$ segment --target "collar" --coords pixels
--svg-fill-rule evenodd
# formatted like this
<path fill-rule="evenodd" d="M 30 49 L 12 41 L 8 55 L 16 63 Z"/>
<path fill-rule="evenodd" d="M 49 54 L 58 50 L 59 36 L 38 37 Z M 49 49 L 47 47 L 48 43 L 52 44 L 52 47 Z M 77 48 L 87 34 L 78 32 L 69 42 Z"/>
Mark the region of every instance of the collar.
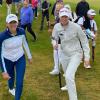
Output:
<path fill-rule="evenodd" d="M 14 37 L 15 36 L 18 34 L 19 29 L 17 27 L 16 31 L 16 35 L 12 35 L 12 34 L 9 29 L 8 27 L 6 30 L 6 31 L 9 35 Z"/>

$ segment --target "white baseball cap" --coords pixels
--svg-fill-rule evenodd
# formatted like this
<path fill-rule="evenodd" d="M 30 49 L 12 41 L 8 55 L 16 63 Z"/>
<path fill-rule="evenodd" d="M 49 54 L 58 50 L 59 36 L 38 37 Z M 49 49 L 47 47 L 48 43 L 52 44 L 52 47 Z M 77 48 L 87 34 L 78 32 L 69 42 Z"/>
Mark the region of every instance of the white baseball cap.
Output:
<path fill-rule="evenodd" d="M 91 9 L 89 10 L 88 10 L 87 14 L 90 15 L 91 15 L 95 16 L 96 14 L 95 10 Z"/>
<path fill-rule="evenodd" d="M 18 17 L 14 14 L 9 14 L 6 18 L 6 23 L 11 23 L 9 22 L 16 21 L 18 24 Z"/>
<path fill-rule="evenodd" d="M 59 17 L 65 16 L 69 17 L 69 10 L 68 9 L 64 7 L 65 8 L 60 9 L 59 13 Z"/>

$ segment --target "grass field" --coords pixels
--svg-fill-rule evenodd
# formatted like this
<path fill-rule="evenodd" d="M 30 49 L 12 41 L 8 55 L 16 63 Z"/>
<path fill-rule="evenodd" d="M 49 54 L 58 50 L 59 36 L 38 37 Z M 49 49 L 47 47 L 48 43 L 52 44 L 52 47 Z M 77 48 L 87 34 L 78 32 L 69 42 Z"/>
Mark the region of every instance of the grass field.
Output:
<path fill-rule="evenodd" d="M 52 49 L 50 38 L 50 33 L 48 33 L 46 25 L 43 31 L 39 31 L 41 19 L 41 16 L 39 16 L 39 17 L 36 21 L 36 18 L 33 23 L 33 28 L 36 33 L 37 33 L 38 38 L 39 39 L 35 42 L 32 41 L 32 37 L 27 33 L 28 40 L 29 44 L 33 57 L 33 64 L 31 65 L 30 66 L 27 62 L 27 66 L 24 82 L 23 94 L 21 100 L 68 100 L 68 97 L 67 92 L 62 92 L 59 87 L 58 78 L 58 76 L 50 76 L 49 73 L 52 69 L 53 68 Z M 97 21 L 98 29 L 97 43 L 96 50 L 96 58 L 94 63 L 91 62 L 92 67 L 93 68 L 88 70 L 83 67 L 83 64 L 80 65 L 76 74 L 76 80 L 78 95 L 79 100 L 100 100 L 100 67 L 99 63 L 100 59 L 100 34 L 99 36 L 100 30 L 100 14 L 99 16 L 98 11 L 100 8 L 100 0 L 88 0 L 88 3 L 89 1 L 91 7 L 95 9 L 97 13 L 97 15 L 95 19 Z M 8 89 L 6 81 L 4 81 L 0 74 L 0 100 L 14 100 L 14 98 L 8 93 Z M 0 8 L 0 31 L 3 31 L 5 28 L 6 9 L 6 4 L 5 6 L 4 4 L 2 8 Z M 70 4 L 71 5 L 73 10 L 75 9 L 76 3 L 80 0 L 64 0 L 65 2 Z M 53 5 L 53 0 L 51 0 L 51 1 Z M 53 17 L 51 15 L 51 21 Z M 63 86 L 64 84 L 64 78 L 63 80 Z"/>

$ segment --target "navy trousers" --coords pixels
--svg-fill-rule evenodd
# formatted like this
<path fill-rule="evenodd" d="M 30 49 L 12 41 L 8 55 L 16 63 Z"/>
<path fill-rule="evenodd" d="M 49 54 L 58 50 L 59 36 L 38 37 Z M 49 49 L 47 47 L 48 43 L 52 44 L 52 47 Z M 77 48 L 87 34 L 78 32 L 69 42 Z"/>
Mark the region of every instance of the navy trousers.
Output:
<path fill-rule="evenodd" d="M 22 93 L 23 85 L 23 81 L 25 72 L 26 64 L 25 55 L 23 55 L 18 61 L 14 62 L 10 61 L 11 60 L 4 59 L 6 68 L 9 75 L 11 77 L 8 81 L 8 83 L 9 89 L 13 89 L 14 87 L 15 73 L 16 71 L 16 87 L 15 96 L 15 100 L 20 100 L 21 95 Z"/>

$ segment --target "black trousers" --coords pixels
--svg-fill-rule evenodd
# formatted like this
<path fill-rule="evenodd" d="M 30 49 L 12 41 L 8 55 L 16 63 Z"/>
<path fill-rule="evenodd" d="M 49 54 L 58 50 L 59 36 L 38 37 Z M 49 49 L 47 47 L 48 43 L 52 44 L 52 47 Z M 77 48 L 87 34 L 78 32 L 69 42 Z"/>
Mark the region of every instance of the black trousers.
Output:
<path fill-rule="evenodd" d="M 33 13 L 36 18 L 37 16 L 37 12 L 38 8 L 36 7 L 34 8 L 33 9 Z"/>
<path fill-rule="evenodd" d="M 35 17 L 37 17 L 37 7 L 35 7 Z"/>
<path fill-rule="evenodd" d="M 2 5 L 2 0 L 0 0 L 0 4 Z"/>
<path fill-rule="evenodd" d="M 33 36 L 34 40 L 36 40 L 36 36 L 33 30 L 32 31 L 32 26 L 29 22 L 29 24 L 23 25 L 20 26 L 26 30 L 27 27 L 27 31 Z"/>
<path fill-rule="evenodd" d="M 41 29 L 43 29 L 44 23 L 44 22 L 45 16 L 48 23 L 48 28 L 49 26 L 49 13 L 42 13 L 42 18 L 41 25 Z"/>

